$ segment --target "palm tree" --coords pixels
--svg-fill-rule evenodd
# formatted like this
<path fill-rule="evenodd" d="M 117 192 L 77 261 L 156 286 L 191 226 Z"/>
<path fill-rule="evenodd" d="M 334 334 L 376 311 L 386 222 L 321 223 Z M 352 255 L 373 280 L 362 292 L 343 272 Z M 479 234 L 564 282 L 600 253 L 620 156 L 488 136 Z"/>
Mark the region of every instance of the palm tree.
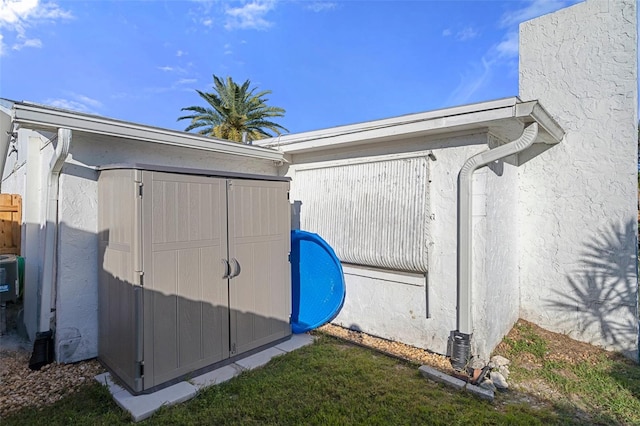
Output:
<path fill-rule="evenodd" d="M 207 102 L 208 107 L 194 106 L 182 108 L 181 111 L 188 111 L 192 113 L 178 118 L 177 120 L 190 119 L 191 123 L 184 131 L 190 131 L 197 128 L 199 134 L 241 142 L 245 133 L 248 141 L 275 136 L 271 131 L 278 135 L 283 131 L 288 132 L 287 128 L 266 119 L 273 117 L 284 117 L 285 109 L 265 105 L 268 100 L 264 96 L 270 94 L 269 90 L 261 91 L 255 94 L 256 88 L 249 88 L 251 83 L 248 79 L 240 86 L 229 77 L 224 81 L 213 74 L 214 86 L 214 92 L 195 91 Z"/>

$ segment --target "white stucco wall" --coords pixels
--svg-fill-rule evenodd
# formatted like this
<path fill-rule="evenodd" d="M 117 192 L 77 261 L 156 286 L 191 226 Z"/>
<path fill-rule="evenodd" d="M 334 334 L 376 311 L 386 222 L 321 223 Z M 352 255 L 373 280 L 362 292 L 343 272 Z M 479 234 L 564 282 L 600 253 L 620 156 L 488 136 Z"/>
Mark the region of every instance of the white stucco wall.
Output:
<path fill-rule="evenodd" d="M 10 144 L 9 149 L 9 153 L 6 160 L 2 178 L 2 193 L 23 194 L 25 193 L 26 178 L 27 142 L 29 137 L 38 137 L 41 135 L 31 130 L 23 129 L 19 131 L 20 137 L 15 139 L 14 143 Z M 11 151 L 14 146 L 18 151 Z"/>
<path fill-rule="evenodd" d="M 521 168 L 519 209 L 521 284 L 521 316 L 551 330 L 566 333 L 575 338 L 624 352 L 629 357 L 637 359 L 638 337 L 636 252 L 637 244 L 637 43 L 636 4 L 634 0 L 588 1 L 521 24 L 520 30 L 520 97 L 524 100 L 538 99 L 566 131 L 565 141 Z"/>
<path fill-rule="evenodd" d="M 468 157 L 488 148 L 488 133 L 476 133 L 443 138 L 397 140 L 390 143 L 369 144 L 346 150 L 337 149 L 294 155 L 287 174 L 293 178 L 291 186 L 292 202 L 302 201 L 301 215 L 322 213 L 305 210 L 304 193 L 297 191 L 296 166 L 348 158 L 365 158 L 369 156 L 432 150 L 436 159 L 429 162 L 430 183 L 429 188 L 430 219 L 427 230 L 429 234 L 428 263 L 428 278 L 417 274 L 345 265 L 346 299 L 343 309 L 333 322 L 338 325 L 363 331 L 370 334 L 442 353 L 446 352 L 449 332 L 456 329 L 457 279 L 456 272 L 457 228 L 457 174 Z M 518 308 L 517 272 L 515 242 L 508 239 L 505 235 L 512 231 L 516 220 L 514 213 L 517 173 L 513 166 L 505 165 L 501 176 L 488 169 L 479 170 L 473 178 L 477 196 L 474 200 L 474 316 L 477 320 L 474 335 L 476 350 L 486 356 L 517 318 Z M 487 216 L 487 211 L 492 208 L 500 210 Z M 501 277 L 491 277 L 492 273 L 499 273 Z M 495 233 L 491 236 L 486 235 L 489 229 Z M 488 195 L 494 191 L 500 191 L 498 195 Z M 489 224 L 494 219 L 500 223 Z"/>
<path fill-rule="evenodd" d="M 519 286 L 518 249 L 519 242 L 517 224 L 518 172 L 516 167 L 503 161 L 499 161 L 476 172 L 474 182 L 474 203 L 473 207 L 474 237 L 474 278 L 472 282 L 474 331 L 472 346 L 472 353 L 484 361 L 489 361 L 490 353 L 509 331 L 518 318 L 520 298 Z M 492 148 L 507 141 L 500 141 L 490 134 L 489 144 Z"/>
<path fill-rule="evenodd" d="M 45 173 L 54 149 L 51 139 L 54 135 L 53 133 L 35 131 L 23 128 L 18 130 L 18 136 L 14 144 L 18 152 L 12 152 L 10 148 L 3 175 L 2 192 L 22 195 L 22 204 L 21 254 L 25 259 L 25 268 L 23 302 L 24 310 L 24 322 L 29 339 L 33 340 L 37 331 L 37 314 L 39 307 L 39 284 L 43 261 L 44 217 L 44 210 L 46 206 L 46 192 L 47 178 Z"/>

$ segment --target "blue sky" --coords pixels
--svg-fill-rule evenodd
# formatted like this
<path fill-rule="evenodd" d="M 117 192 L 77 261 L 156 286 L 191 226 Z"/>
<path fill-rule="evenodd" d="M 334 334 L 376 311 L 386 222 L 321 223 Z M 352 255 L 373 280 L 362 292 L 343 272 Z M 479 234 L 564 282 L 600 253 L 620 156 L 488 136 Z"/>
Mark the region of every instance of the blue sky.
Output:
<path fill-rule="evenodd" d="M 574 4 L 573 0 L 493 1 L 206 1 L 76 1 L 0 0 L 0 97 L 41 103 L 145 124 L 181 130 L 187 126 L 187 121 L 177 122 L 181 107 L 203 104 L 194 89 L 211 90 L 213 74 L 241 82 L 248 79 L 261 90 L 271 90 L 269 104 L 287 109 L 285 117 L 277 121 L 294 133 L 509 96 L 518 95 L 517 32 L 519 22 Z"/>

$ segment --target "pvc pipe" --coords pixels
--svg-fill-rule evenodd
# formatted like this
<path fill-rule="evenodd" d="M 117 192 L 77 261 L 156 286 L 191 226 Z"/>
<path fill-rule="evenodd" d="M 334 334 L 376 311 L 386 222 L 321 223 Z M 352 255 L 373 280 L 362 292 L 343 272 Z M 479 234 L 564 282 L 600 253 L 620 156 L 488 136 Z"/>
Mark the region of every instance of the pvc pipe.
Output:
<path fill-rule="evenodd" d="M 47 205 L 45 223 L 44 260 L 42 278 L 40 285 L 40 308 L 38 312 L 38 329 L 40 332 L 49 331 L 51 327 L 52 310 L 56 275 L 57 237 L 58 209 L 59 178 L 62 168 L 70 149 L 72 134 L 70 129 L 60 128 L 58 130 L 57 145 L 53 156 L 50 161 L 49 166 L 47 197 Z"/>
<path fill-rule="evenodd" d="M 482 152 L 469 158 L 464 164 L 459 173 L 458 180 L 458 208 L 457 215 L 458 219 L 457 274 L 458 296 L 457 323 L 458 331 L 469 335 L 473 332 L 472 309 L 472 239 L 472 191 L 473 173 L 477 170 L 493 162 L 525 150 L 534 143 L 538 134 L 538 123 L 533 123 L 526 128 L 518 139 L 494 149 Z"/>

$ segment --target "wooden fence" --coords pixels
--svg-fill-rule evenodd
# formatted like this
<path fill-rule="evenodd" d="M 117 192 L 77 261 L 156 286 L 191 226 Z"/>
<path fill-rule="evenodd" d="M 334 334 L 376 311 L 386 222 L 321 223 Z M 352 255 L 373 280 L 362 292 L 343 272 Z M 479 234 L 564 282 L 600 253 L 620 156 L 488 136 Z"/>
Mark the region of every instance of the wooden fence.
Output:
<path fill-rule="evenodd" d="M 0 254 L 20 254 L 21 234 L 22 202 L 21 196 L 16 194 L 0 194 Z"/>

